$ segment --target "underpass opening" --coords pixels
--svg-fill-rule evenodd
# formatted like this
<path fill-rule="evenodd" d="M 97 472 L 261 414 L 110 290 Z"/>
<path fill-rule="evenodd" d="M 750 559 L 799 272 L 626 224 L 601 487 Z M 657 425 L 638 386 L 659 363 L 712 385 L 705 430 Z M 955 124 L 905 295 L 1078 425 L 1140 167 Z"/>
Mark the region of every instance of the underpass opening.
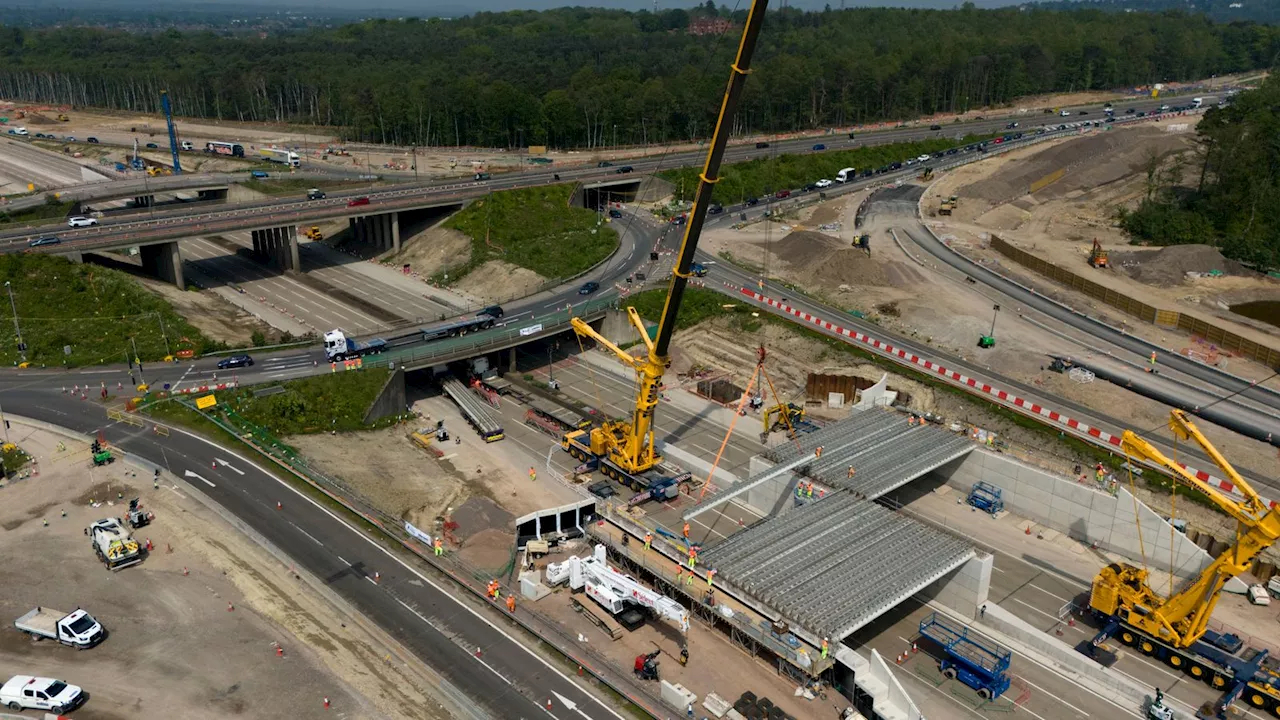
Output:
<path fill-rule="evenodd" d="M 581 185 L 571 200 L 571 204 L 593 210 L 606 209 L 615 205 L 635 202 L 641 193 L 641 188 L 647 178 L 635 178 L 637 179 L 603 183 L 595 183 L 587 185 Z"/>

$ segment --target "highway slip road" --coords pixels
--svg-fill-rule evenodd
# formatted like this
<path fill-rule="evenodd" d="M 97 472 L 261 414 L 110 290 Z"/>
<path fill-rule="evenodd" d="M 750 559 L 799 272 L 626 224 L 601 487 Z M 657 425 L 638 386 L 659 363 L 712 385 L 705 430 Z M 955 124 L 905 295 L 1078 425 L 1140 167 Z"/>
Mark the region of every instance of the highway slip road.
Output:
<path fill-rule="evenodd" d="M 57 393 L 23 388 L 5 391 L 6 411 L 88 434 L 102 428 L 109 443 L 184 478 L 296 561 L 297 567 L 311 573 L 393 636 L 493 717 L 507 719 L 552 717 L 561 720 L 622 720 L 622 716 L 523 645 L 464 601 L 457 600 L 429 576 L 402 563 L 366 535 L 239 454 L 176 429 L 167 437 L 156 436 L 148 429 L 108 423 L 101 405 Z"/>

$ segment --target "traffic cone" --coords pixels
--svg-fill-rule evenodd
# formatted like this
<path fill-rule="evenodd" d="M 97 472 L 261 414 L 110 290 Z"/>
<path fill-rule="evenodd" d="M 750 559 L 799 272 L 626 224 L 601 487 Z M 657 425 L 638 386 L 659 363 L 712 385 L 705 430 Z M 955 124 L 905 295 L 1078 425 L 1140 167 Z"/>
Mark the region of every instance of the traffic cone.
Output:
<path fill-rule="evenodd" d="M 188 576 L 189 572 L 188 568 L 184 566 L 182 569 L 182 572 L 183 576 Z"/>
<path fill-rule="evenodd" d="M 328 697 L 326 696 L 323 701 L 323 705 L 325 709 L 329 709 L 330 707 L 330 701 Z"/>
<path fill-rule="evenodd" d="M 918 653 L 918 647 L 916 642 L 913 642 L 911 648 L 911 652 L 914 653 Z"/>
<path fill-rule="evenodd" d="M 277 657 L 283 658 L 284 654 L 283 647 L 279 645 L 277 645 L 276 649 L 276 653 Z"/>
<path fill-rule="evenodd" d="M 1031 529 L 1029 525 L 1025 528 L 1025 534 L 1027 535 L 1031 535 Z"/>
<path fill-rule="evenodd" d="M 375 570 L 374 578 L 374 582 L 376 583 L 380 582 L 380 573 L 376 571 Z"/>
<path fill-rule="evenodd" d="M 548 698 L 546 702 L 546 706 L 545 706 L 547 710 L 551 710 L 552 708 L 552 703 L 550 698 Z"/>
<path fill-rule="evenodd" d="M 211 462 L 211 469 L 216 470 L 216 462 L 212 461 Z"/>
<path fill-rule="evenodd" d="M 229 601 L 227 605 L 227 611 L 230 612 L 234 611 L 234 607 L 232 603 Z"/>
<path fill-rule="evenodd" d="M 283 509 L 282 508 L 282 504 L 279 500 L 276 505 L 276 509 L 279 510 Z"/>

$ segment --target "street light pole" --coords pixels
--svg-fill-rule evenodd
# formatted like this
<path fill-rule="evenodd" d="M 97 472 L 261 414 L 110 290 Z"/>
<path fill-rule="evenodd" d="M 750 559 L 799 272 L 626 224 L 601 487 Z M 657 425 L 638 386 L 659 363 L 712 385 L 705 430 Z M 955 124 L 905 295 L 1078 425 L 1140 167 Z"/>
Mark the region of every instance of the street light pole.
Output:
<path fill-rule="evenodd" d="M 142 364 L 137 352 L 135 338 L 130 335 L 130 340 L 133 351 L 133 358 L 137 361 L 139 376 L 139 384 L 146 385 L 145 377 L 144 377 Z"/>
<path fill-rule="evenodd" d="M 12 311 L 16 337 L 22 363 L 27 362 L 26 347 L 21 334 L 18 316 L 16 309 L 16 305 L 10 281 L 6 281 L 4 284 L 9 296 Z"/>
<path fill-rule="evenodd" d="M 996 303 L 993 307 L 993 318 L 992 322 L 991 329 L 989 336 L 994 337 L 994 329 L 996 322 L 996 318 L 1000 309 L 1000 305 Z"/>

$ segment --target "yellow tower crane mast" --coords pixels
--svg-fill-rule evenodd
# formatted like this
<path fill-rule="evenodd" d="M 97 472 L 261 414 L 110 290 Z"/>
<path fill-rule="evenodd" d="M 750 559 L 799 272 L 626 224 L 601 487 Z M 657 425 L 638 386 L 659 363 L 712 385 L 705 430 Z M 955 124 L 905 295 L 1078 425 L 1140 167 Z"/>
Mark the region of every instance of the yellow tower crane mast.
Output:
<path fill-rule="evenodd" d="M 637 396 L 630 418 L 603 422 L 600 427 L 567 433 L 562 439 L 562 447 L 581 460 L 598 460 L 604 474 L 633 485 L 648 485 L 637 477 L 661 463 L 653 442 L 655 409 L 659 401 L 663 377 L 670 365 L 669 348 L 676 324 L 676 318 L 691 271 L 698 241 L 718 176 L 734 116 L 738 107 L 767 7 L 767 0 L 754 0 L 749 11 L 699 183 L 694 199 L 656 333 L 652 341 L 635 308 L 626 308 L 630 319 L 640 332 L 647 353 L 642 357 L 634 357 L 607 340 L 581 319 L 573 318 L 571 322 L 576 332 L 608 348 L 635 371 L 637 379 Z"/>
<path fill-rule="evenodd" d="M 1261 664 L 1267 653 L 1239 656 L 1240 641 L 1208 630 L 1208 623 L 1226 582 L 1249 570 L 1254 559 L 1280 538 L 1280 509 L 1270 507 L 1201 433 L 1182 410 L 1173 410 L 1168 424 L 1177 439 L 1194 441 L 1225 474 L 1239 498 L 1202 480 L 1130 430 L 1123 433 L 1120 445 L 1130 458 L 1137 458 L 1166 469 L 1180 484 L 1204 494 L 1237 522 L 1236 542 L 1179 591 L 1164 598 L 1148 584 L 1148 570 L 1119 562 L 1103 568 L 1093 581 L 1089 605 L 1103 625 L 1092 644 L 1095 648 L 1112 635 L 1144 654 L 1155 657 L 1225 691 L 1219 706 L 1226 706 L 1243 694 L 1249 704 L 1280 714 L 1280 675 Z"/>

